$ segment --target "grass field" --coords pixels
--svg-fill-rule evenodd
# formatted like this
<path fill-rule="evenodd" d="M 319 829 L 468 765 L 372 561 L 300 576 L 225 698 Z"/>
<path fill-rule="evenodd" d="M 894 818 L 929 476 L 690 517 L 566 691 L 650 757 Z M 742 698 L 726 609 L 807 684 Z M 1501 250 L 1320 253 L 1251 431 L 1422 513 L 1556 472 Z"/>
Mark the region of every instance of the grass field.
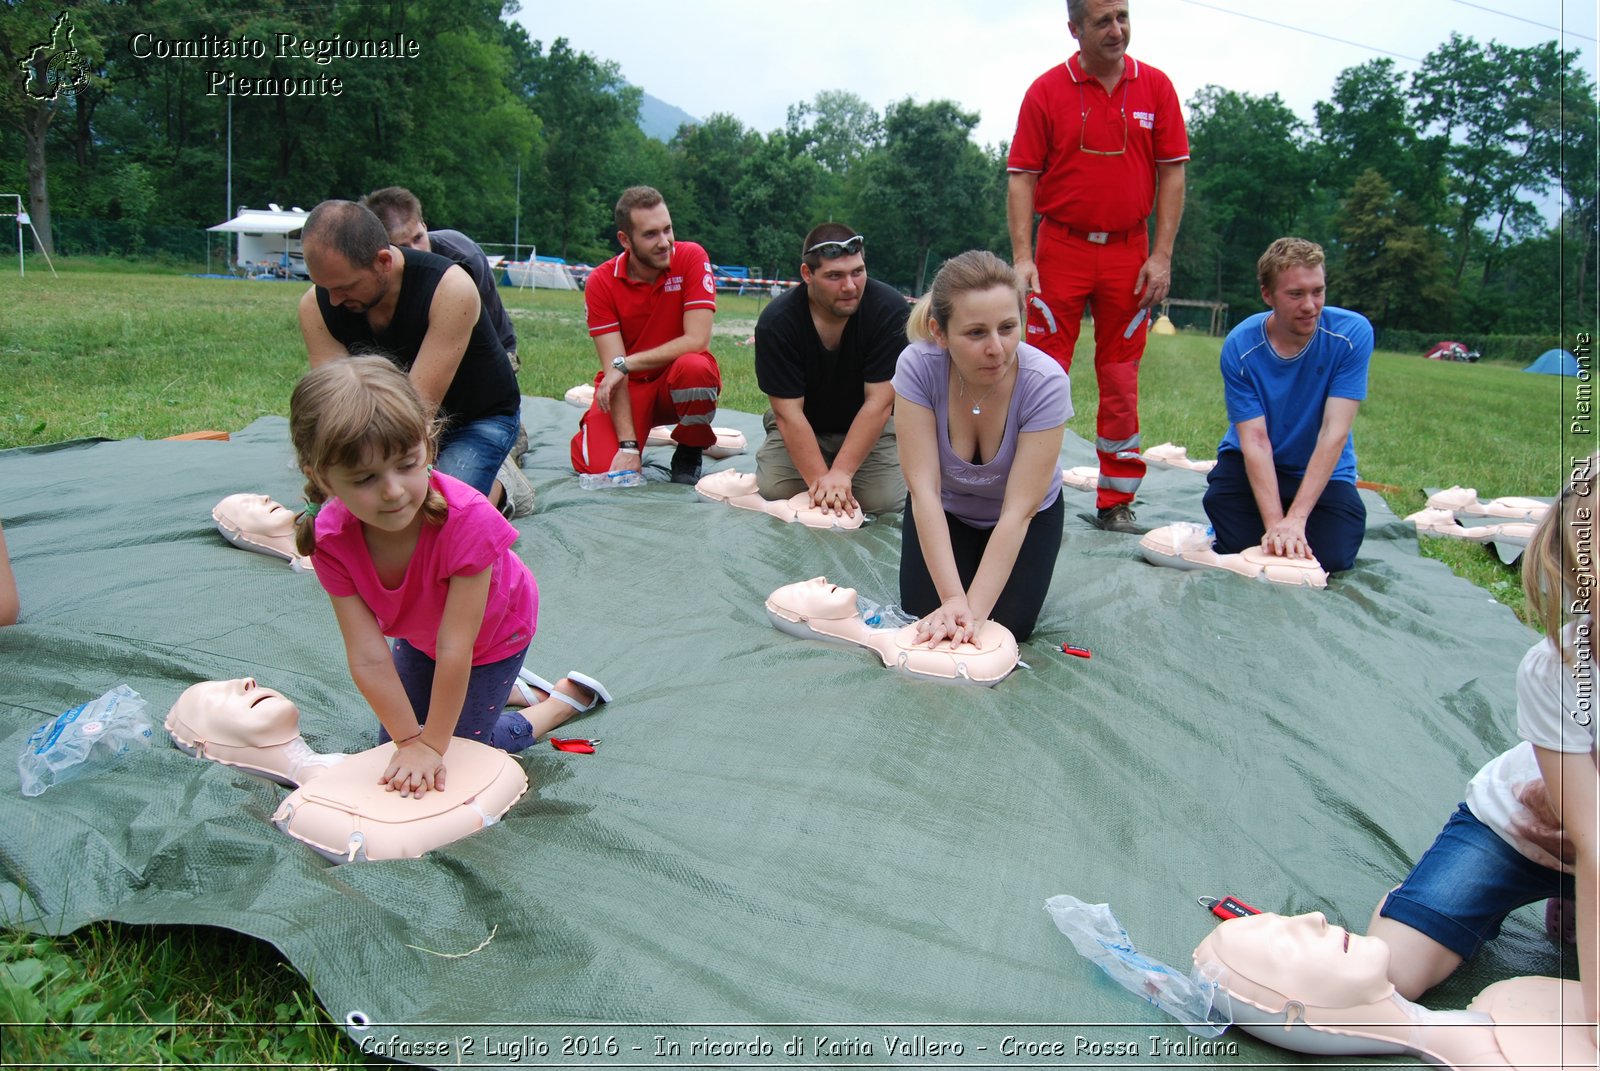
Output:
<path fill-rule="evenodd" d="M 205 279 L 108 266 L 68 269 L 57 280 L 40 263 L 23 279 L 0 271 L 0 449 L 86 437 L 158 437 L 202 429 L 237 430 L 263 414 L 286 414 L 290 389 L 306 364 L 294 316 L 302 285 Z M 218 1064 L 323 1066 L 363 1061 L 317 1005 L 308 985 L 266 944 L 228 931 L 96 924 L 63 938 L 0 933 L 0 1031 L 5 1065 Z M 1570 451 L 1587 452 L 1593 442 L 1566 443 L 1563 392 L 1572 382 L 1495 364 L 1445 364 L 1381 352 L 1372 361 L 1369 394 L 1355 429 L 1363 478 L 1403 488 L 1384 496 L 1400 516 L 1422 507 L 1424 486 L 1474 485 L 1482 497 L 1554 494 L 1570 469 Z M 1184 444 L 1195 458 L 1211 457 L 1225 427 L 1216 339 L 1187 335 L 1151 339 L 1141 375 L 1143 442 Z M 580 293 L 505 291 L 519 334 L 524 394 L 556 397 L 594 375 L 595 353 L 584 332 Z M 720 306 L 712 348 L 724 371 L 724 406 L 758 413 L 765 408 L 746 344 L 764 299 L 726 296 Z M 1519 577 L 1477 545 L 1428 538 L 1423 548 L 1521 611 Z M 1075 433 L 1093 439 L 1096 397 L 1088 339 L 1083 340 L 1074 377 Z M 54 1027 L 18 1029 L 5 1023 L 52 1023 Z"/>

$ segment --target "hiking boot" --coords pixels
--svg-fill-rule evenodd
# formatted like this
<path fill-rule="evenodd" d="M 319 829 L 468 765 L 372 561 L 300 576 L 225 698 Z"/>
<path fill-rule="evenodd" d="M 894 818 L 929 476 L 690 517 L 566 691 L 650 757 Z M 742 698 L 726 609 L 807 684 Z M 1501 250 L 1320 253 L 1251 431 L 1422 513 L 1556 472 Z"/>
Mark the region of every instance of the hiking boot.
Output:
<path fill-rule="evenodd" d="M 517 434 L 510 452 L 509 459 L 513 465 L 520 466 L 523 458 L 529 448 L 529 442 L 526 428 L 519 421 Z"/>
<path fill-rule="evenodd" d="M 671 479 L 672 483 L 692 485 L 697 483 L 701 476 L 702 449 L 679 444 L 674 451 L 670 465 Z"/>
<path fill-rule="evenodd" d="M 1148 529 L 1137 524 L 1134 512 L 1128 503 L 1120 503 L 1115 505 L 1099 509 L 1094 522 L 1095 526 L 1104 531 L 1136 535 L 1144 535 Z"/>
<path fill-rule="evenodd" d="M 520 469 L 511 459 L 507 458 L 502 464 L 495 479 L 502 486 L 503 496 L 499 508 L 502 514 L 508 519 L 517 519 L 531 514 L 534 510 L 535 498 L 534 490 Z"/>

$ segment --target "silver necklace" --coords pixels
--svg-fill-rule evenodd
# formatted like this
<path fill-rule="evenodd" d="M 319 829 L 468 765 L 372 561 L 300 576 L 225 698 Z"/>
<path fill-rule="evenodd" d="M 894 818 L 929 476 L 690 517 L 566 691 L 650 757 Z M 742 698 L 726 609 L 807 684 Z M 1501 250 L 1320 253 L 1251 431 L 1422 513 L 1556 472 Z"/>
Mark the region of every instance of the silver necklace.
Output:
<path fill-rule="evenodd" d="M 965 381 L 958 368 L 956 369 L 961 397 L 971 399 L 971 413 L 976 416 L 981 414 L 981 404 L 986 401 L 1003 383 L 1009 367 L 1003 375 L 981 398 L 971 398 L 967 391 Z"/>

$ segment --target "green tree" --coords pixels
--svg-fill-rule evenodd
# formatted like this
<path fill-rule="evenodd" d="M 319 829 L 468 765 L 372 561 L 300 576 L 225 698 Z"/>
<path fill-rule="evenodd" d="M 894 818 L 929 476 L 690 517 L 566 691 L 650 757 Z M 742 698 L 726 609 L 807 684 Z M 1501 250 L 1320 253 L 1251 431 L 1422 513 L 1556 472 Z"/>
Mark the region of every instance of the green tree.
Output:
<path fill-rule="evenodd" d="M 520 26 L 509 29 L 517 88 L 540 123 L 542 134 L 539 150 L 523 170 L 523 202 L 532 207 L 527 217 L 541 246 L 565 258 L 575 254 L 593 256 L 614 231 L 610 209 L 625 182 L 618 184 L 619 158 L 641 142 L 635 127 L 642 91 L 626 83 L 616 64 L 573 50 L 565 38 L 557 38 L 546 51 L 539 41 L 528 41 Z"/>
<path fill-rule="evenodd" d="M 1344 203 L 1340 221 L 1340 237 L 1343 247 L 1342 265 L 1332 284 L 1338 295 L 1337 303 L 1361 311 L 1377 326 L 1425 329 L 1438 323 L 1449 304 L 1450 291 L 1443 283 L 1443 252 L 1432 232 L 1415 219 L 1411 203 L 1396 195 L 1385 178 L 1375 169 L 1368 168 L 1355 181 Z"/>
<path fill-rule="evenodd" d="M 1483 47 L 1471 38 L 1453 34 L 1446 43 L 1427 55 L 1409 90 L 1417 119 L 1449 165 L 1455 284 L 1459 286 L 1477 240 L 1480 222 L 1494 227 L 1483 249 L 1483 277 L 1486 282 L 1496 255 L 1508 238 L 1526 235 L 1538 228 L 1542 220 L 1531 198 L 1547 192 L 1560 177 L 1561 95 L 1563 82 L 1574 75 L 1575 56 L 1563 57 L 1555 41 L 1520 49 L 1493 42 Z"/>
<path fill-rule="evenodd" d="M 823 90 L 811 101 L 790 105 L 787 111 L 786 133 L 795 152 L 807 152 L 824 169 L 834 174 L 842 175 L 880 144 L 883 136 L 883 122 L 875 109 L 858 95 L 845 90 Z"/>
<path fill-rule="evenodd" d="M 935 100 L 923 105 L 908 99 L 889 105 L 884 116 L 884 142 L 852 169 L 852 179 L 857 179 L 857 224 L 865 234 L 880 236 L 871 256 L 875 274 L 913 286 L 919 294 L 941 260 L 975 247 L 1003 248 L 1005 191 L 1003 163 L 970 139 L 979 116 L 962 110 L 950 100 Z"/>
<path fill-rule="evenodd" d="M 756 146 L 747 158 L 732 192 L 733 210 L 746 237 L 749 262 L 760 265 L 761 272 L 772 277 L 792 277 L 798 270 L 801 240 L 814 223 L 807 213 L 821 170 L 811 156 L 790 154 L 790 140 L 776 131 Z"/>
<path fill-rule="evenodd" d="M 1236 308 L 1254 308 L 1258 299 L 1254 266 L 1262 250 L 1275 238 L 1294 232 L 1313 199 L 1316 163 L 1302 123 L 1275 93 L 1260 97 L 1208 84 L 1191 98 L 1189 128 L 1191 155 L 1186 184 L 1188 206 L 1174 266 L 1176 293 L 1224 301 Z"/>
<path fill-rule="evenodd" d="M 735 189 L 746 166 L 764 140 L 731 114 L 717 112 L 698 125 L 682 127 L 670 146 L 677 163 L 677 174 L 684 196 L 672 208 L 675 231 L 705 247 L 714 263 L 749 264 L 755 255 L 735 198 Z"/>
<path fill-rule="evenodd" d="M 79 92 L 89 86 L 89 71 L 99 69 L 105 51 L 91 30 L 80 25 L 71 13 L 37 0 L 22 0 L 9 6 L 9 15 L 0 21 L 0 121 L 22 136 L 30 217 L 39 242 L 46 252 L 54 251 L 46 140 L 52 124 Z"/>
<path fill-rule="evenodd" d="M 1437 210 L 1443 198 L 1442 161 L 1438 147 L 1424 142 L 1412 116 L 1401 81 L 1392 59 L 1378 58 L 1346 69 L 1337 76 L 1330 100 L 1318 102 L 1313 109 L 1319 137 L 1317 173 L 1318 184 L 1329 190 L 1347 191 L 1365 170 L 1375 170 L 1397 193 L 1428 214 Z"/>

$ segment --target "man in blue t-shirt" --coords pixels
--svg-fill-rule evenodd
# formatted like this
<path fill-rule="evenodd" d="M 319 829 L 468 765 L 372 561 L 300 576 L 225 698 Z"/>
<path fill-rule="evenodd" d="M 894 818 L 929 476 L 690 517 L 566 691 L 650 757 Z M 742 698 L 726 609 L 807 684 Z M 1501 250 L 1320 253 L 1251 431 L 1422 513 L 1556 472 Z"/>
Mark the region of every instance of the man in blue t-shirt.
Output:
<path fill-rule="evenodd" d="M 1316 560 L 1329 573 L 1351 568 L 1364 535 L 1366 514 L 1356 486 L 1356 460 L 1351 427 L 1364 396 L 1374 335 L 1370 323 L 1359 313 L 1324 305 L 1326 289 L 1323 248 L 1305 239 L 1286 237 L 1275 240 L 1258 261 L 1258 278 L 1269 312 L 1255 314 L 1233 329 L 1221 350 L 1221 369 L 1230 428 L 1218 448 L 1217 464 L 1209 476 L 1204 507 L 1215 533 L 1215 549 L 1221 553 L 1238 552 L 1258 543 L 1269 553 Z"/>

